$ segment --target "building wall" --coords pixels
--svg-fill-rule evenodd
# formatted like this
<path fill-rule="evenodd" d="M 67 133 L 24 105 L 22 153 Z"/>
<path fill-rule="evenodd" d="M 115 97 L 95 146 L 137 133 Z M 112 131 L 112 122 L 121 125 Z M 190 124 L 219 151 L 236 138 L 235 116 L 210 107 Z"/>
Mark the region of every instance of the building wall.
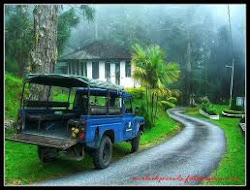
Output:
<path fill-rule="evenodd" d="M 132 79 L 132 77 L 126 77 L 126 62 L 124 61 L 120 61 L 120 85 L 124 87 L 124 88 L 139 87 L 140 87 L 140 84 Z M 67 72 L 72 71 L 74 71 L 74 73 L 67 73 L 70 74 L 78 74 L 80 75 L 84 73 L 78 70 L 82 68 L 77 62 L 76 62 L 72 64 L 68 64 L 68 65 L 67 69 L 65 69 Z M 99 76 L 98 80 L 107 81 L 107 80 L 105 77 L 105 61 L 99 61 Z M 114 84 L 116 83 L 116 65 L 115 63 L 111 63 L 110 66 L 110 82 Z M 92 66 L 93 62 L 92 61 L 88 61 L 86 62 L 87 76 L 88 78 L 92 78 L 92 71 L 93 67 Z M 133 67 L 131 67 L 131 76 L 133 72 Z M 70 69 L 69 70 L 69 65 L 72 68 Z M 71 69 L 74 67 L 74 70 Z M 79 65 L 80 67 L 77 66 Z"/>
<path fill-rule="evenodd" d="M 99 64 L 99 80 L 101 80 L 106 81 L 105 76 L 105 62 L 104 61 L 100 61 Z"/>
<path fill-rule="evenodd" d="M 87 76 L 88 78 L 92 78 L 92 63 L 93 62 L 89 61 L 87 63 Z"/>

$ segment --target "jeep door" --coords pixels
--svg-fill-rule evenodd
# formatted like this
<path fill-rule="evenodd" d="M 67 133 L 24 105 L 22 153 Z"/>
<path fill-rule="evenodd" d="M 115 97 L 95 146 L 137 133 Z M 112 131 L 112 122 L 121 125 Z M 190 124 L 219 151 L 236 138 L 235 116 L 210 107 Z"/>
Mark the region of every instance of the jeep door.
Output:
<path fill-rule="evenodd" d="M 132 111 L 132 101 L 131 97 L 124 97 L 124 109 L 125 107 L 124 112 L 125 112 L 124 115 L 123 119 L 124 125 L 123 133 L 124 135 L 124 140 L 127 140 L 133 138 L 133 124 L 132 120 L 133 122 L 133 116 L 134 118 Z"/>

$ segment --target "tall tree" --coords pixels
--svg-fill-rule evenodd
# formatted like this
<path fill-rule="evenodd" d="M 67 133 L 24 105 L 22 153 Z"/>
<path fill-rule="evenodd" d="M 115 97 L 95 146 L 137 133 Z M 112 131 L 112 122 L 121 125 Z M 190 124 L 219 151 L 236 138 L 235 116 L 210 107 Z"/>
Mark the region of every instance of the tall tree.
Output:
<path fill-rule="evenodd" d="M 32 24 L 31 15 L 29 14 L 29 10 L 27 5 L 8 5 L 10 6 L 6 6 L 6 12 L 5 23 L 6 21 L 5 30 L 5 59 L 7 70 L 14 73 L 20 75 L 18 76 L 22 77 L 25 63 L 27 62 L 28 56 L 30 49 L 31 44 L 32 46 L 31 36 L 32 38 L 32 29 L 33 31 Z"/>
<path fill-rule="evenodd" d="M 51 73 L 54 71 L 54 67 L 57 57 L 57 49 L 56 45 L 57 37 L 57 19 L 58 5 L 36 5 L 33 12 L 34 16 L 34 26 L 33 45 L 32 49 L 30 53 L 30 64 L 28 68 L 27 72 L 36 73 Z M 49 86 L 44 89 L 39 88 L 36 84 L 31 87 L 31 95 L 33 99 L 46 100 L 49 92 Z"/>
<path fill-rule="evenodd" d="M 36 5 L 33 12 L 34 18 L 34 28 L 33 45 L 32 49 L 30 53 L 30 64 L 27 68 L 27 72 L 36 73 L 54 73 L 54 66 L 57 60 L 58 55 L 57 46 L 57 34 L 58 12 L 60 7 L 57 5 Z M 47 86 L 45 89 L 41 89 L 34 85 L 31 89 L 32 98 L 45 100 L 50 92 L 50 90 Z M 93 18 L 93 11 L 89 7 L 85 5 L 80 5 L 82 6 L 78 7 L 82 12 L 81 13 L 86 17 L 90 19 Z"/>
<path fill-rule="evenodd" d="M 57 58 L 57 49 L 56 45 L 57 37 L 57 18 L 58 6 L 56 5 L 36 5 L 33 12 L 34 16 L 34 36 L 33 47 L 30 54 L 31 68 L 30 67 L 32 73 L 52 73 L 54 69 L 54 65 Z"/>

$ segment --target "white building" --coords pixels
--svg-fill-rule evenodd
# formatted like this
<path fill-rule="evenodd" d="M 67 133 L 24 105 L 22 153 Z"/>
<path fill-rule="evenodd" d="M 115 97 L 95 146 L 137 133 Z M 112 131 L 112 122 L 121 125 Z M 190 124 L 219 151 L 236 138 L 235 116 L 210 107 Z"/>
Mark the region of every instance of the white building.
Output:
<path fill-rule="evenodd" d="M 138 82 L 133 80 L 131 77 L 132 75 L 133 69 L 130 62 L 131 56 L 128 50 L 125 49 L 118 46 L 116 46 L 103 42 L 96 41 L 74 52 L 61 57 L 56 65 L 56 72 L 67 74 L 80 75 L 99 80 L 106 81 L 123 86 L 124 88 L 135 87 L 140 86 Z"/>

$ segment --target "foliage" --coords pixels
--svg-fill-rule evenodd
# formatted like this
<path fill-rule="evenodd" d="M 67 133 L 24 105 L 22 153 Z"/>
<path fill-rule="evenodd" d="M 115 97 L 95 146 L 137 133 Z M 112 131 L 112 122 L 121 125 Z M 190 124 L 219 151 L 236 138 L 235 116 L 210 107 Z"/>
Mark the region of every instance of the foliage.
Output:
<path fill-rule="evenodd" d="M 87 5 L 82 5 L 81 4 L 80 9 L 82 13 L 83 18 L 86 18 L 87 21 L 94 21 L 95 17 L 95 10 L 94 8 Z"/>
<path fill-rule="evenodd" d="M 6 13 L 5 28 L 5 42 L 6 40 L 5 47 L 5 62 L 7 66 L 6 65 L 6 70 L 13 73 L 13 74 L 17 74 L 22 77 L 25 64 L 28 60 L 28 55 L 32 42 L 31 40 L 32 36 L 33 29 L 32 24 L 33 24 L 28 7 L 24 5 L 8 5 L 10 11 Z"/>
<path fill-rule="evenodd" d="M 76 26 L 79 22 L 79 17 L 77 17 L 74 9 L 72 8 L 67 11 L 59 15 L 58 19 L 57 28 L 58 28 L 57 41 L 58 53 L 60 56 L 64 48 L 65 43 L 70 36 L 71 32 L 71 28 Z"/>
<path fill-rule="evenodd" d="M 174 97 L 170 97 L 165 100 L 160 101 L 160 102 L 162 105 L 162 107 L 163 105 L 165 109 L 173 108 L 177 105 L 175 105 L 177 101 L 177 98 Z"/>
<path fill-rule="evenodd" d="M 5 71 L 13 74 L 14 75 L 18 76 L 19 74 L 18 75 L 19 71 L 19 66 L 18 62 L 14 61 L 11 61 L 7 56 L 5 59 L 6 64 L 5 65 Z"/>
<path fill-rule="evenodd" d="M 133 99 L 142 99 L 145 95 L 145 88 L 144 87 L 141 87 L 137 88 L 130 88 L 126 89 L 126 92 L 132 95 Z"/>
<path fill-rule="evenodd" d="M 26 64 L 30 60 L 29 55 L 32 45 L 32 40 L 34 24 L 32 16 L 32 13 L 34 9 L 34 6 L 20 5 L 7 5 L 5 15 L 6 16 L 5 21 L 5 57 L 6 71 L 10 72 L 21 77 L 23 76 Z M 93 8 L 87 5 L 82 5 L 78 7 L 75 6 L 66 11 L 62 12 L 58 15 L 57 30 L 57 46 L 59 57 L 65 47 L 66 42 L 70 36 L 72 27 L 74 27 L 78 24 L 81 17 L 89 21 L 93 21 L 94 19 L 95 12 Z M 67 4 L 63 6 L 68 6 Z"/>
<path fill-rule="evenodd" d="M 231 110 L 242 111 L 244 111 L 244 107 L 242 106 L 237 106 L 236 103 L 236 98 L 232 98 L 232 101 Z"/>
<path fill-rule="evenodd" d="M 21 96 L 22 90 L 22 81 L 21 79 L 16 77 L 9 73 L 6 73 L 5 76 L 5 117 L 8 119 L 14 119 L 14 121 L 17 117 L 19 107 L 20 103 Z"/>
<path fill-rule="evenodd" d="M 218 110 L 213 106 L 214 105 L 210 103 L 208 106 L 204 107 L 202 107 L 202 110 L 209 114 L 210 115 L 217 115 L 218 114 Z"/>
<path fill-rule="evenodd" d="M 245 123 L 245 116 L 241 118 L 240 123 Z"/>
<path fill-rule="evenodd" d="M 202 97 L 201 100 L 202 104 L 202 108 L 201 109 L 207 113 L 211 115 L 215 115 L 219 114 L 219 113 L 215 106 L 209 101 L 208 97 L 204 96 L 206 97 Z"/>
<path fill-rule="evenodd" d="M 66 11 L 61 13 L 58 18 L 58 28 L 57 45 L 59 56 L 61 55 L 66 45 L 65 45 L 67 41 L 70 37 L 72 28 L 77 26 L 80 22 L 81 18 L 85 19 L 89 22 L 93 22 L 95 18 L 95 9 L 87 5 L 80 5 L 79 7 L 77 6 L 71 6 L 71 8 L 70 9 Z"/>
<path fill-rule="evenodd" d="M 138 43 L 133 46 L 134 51 L 132 55 L 132 58 L 131 62 L 134 67 L 133 78 L 141 82 L 142 86 L 144 86 L 146 90 L 145 96 L 146 104 L 146 112 L 148 116 L 149 121 L 153 127 L 154 126 L 156 117 L 159 100 L 159 98 L 166 96 L 170 97 L 171 96 L 178 96 L 178 90 L 171 90 L 166 86 L 178 80 L 180 76 L 180 71 L 178 63 L 169 62 L 165 64 L 165 54 L 163 50 L 157 45 L 152 45 L 145 48 L 141 47 Z"/>
<path fill-rule="evenodd" d="M 226 109 L 222 111 L 229 114 L 243 114 L 244 112 L 245 111 L 240 111 L 228 109 Z"/>

